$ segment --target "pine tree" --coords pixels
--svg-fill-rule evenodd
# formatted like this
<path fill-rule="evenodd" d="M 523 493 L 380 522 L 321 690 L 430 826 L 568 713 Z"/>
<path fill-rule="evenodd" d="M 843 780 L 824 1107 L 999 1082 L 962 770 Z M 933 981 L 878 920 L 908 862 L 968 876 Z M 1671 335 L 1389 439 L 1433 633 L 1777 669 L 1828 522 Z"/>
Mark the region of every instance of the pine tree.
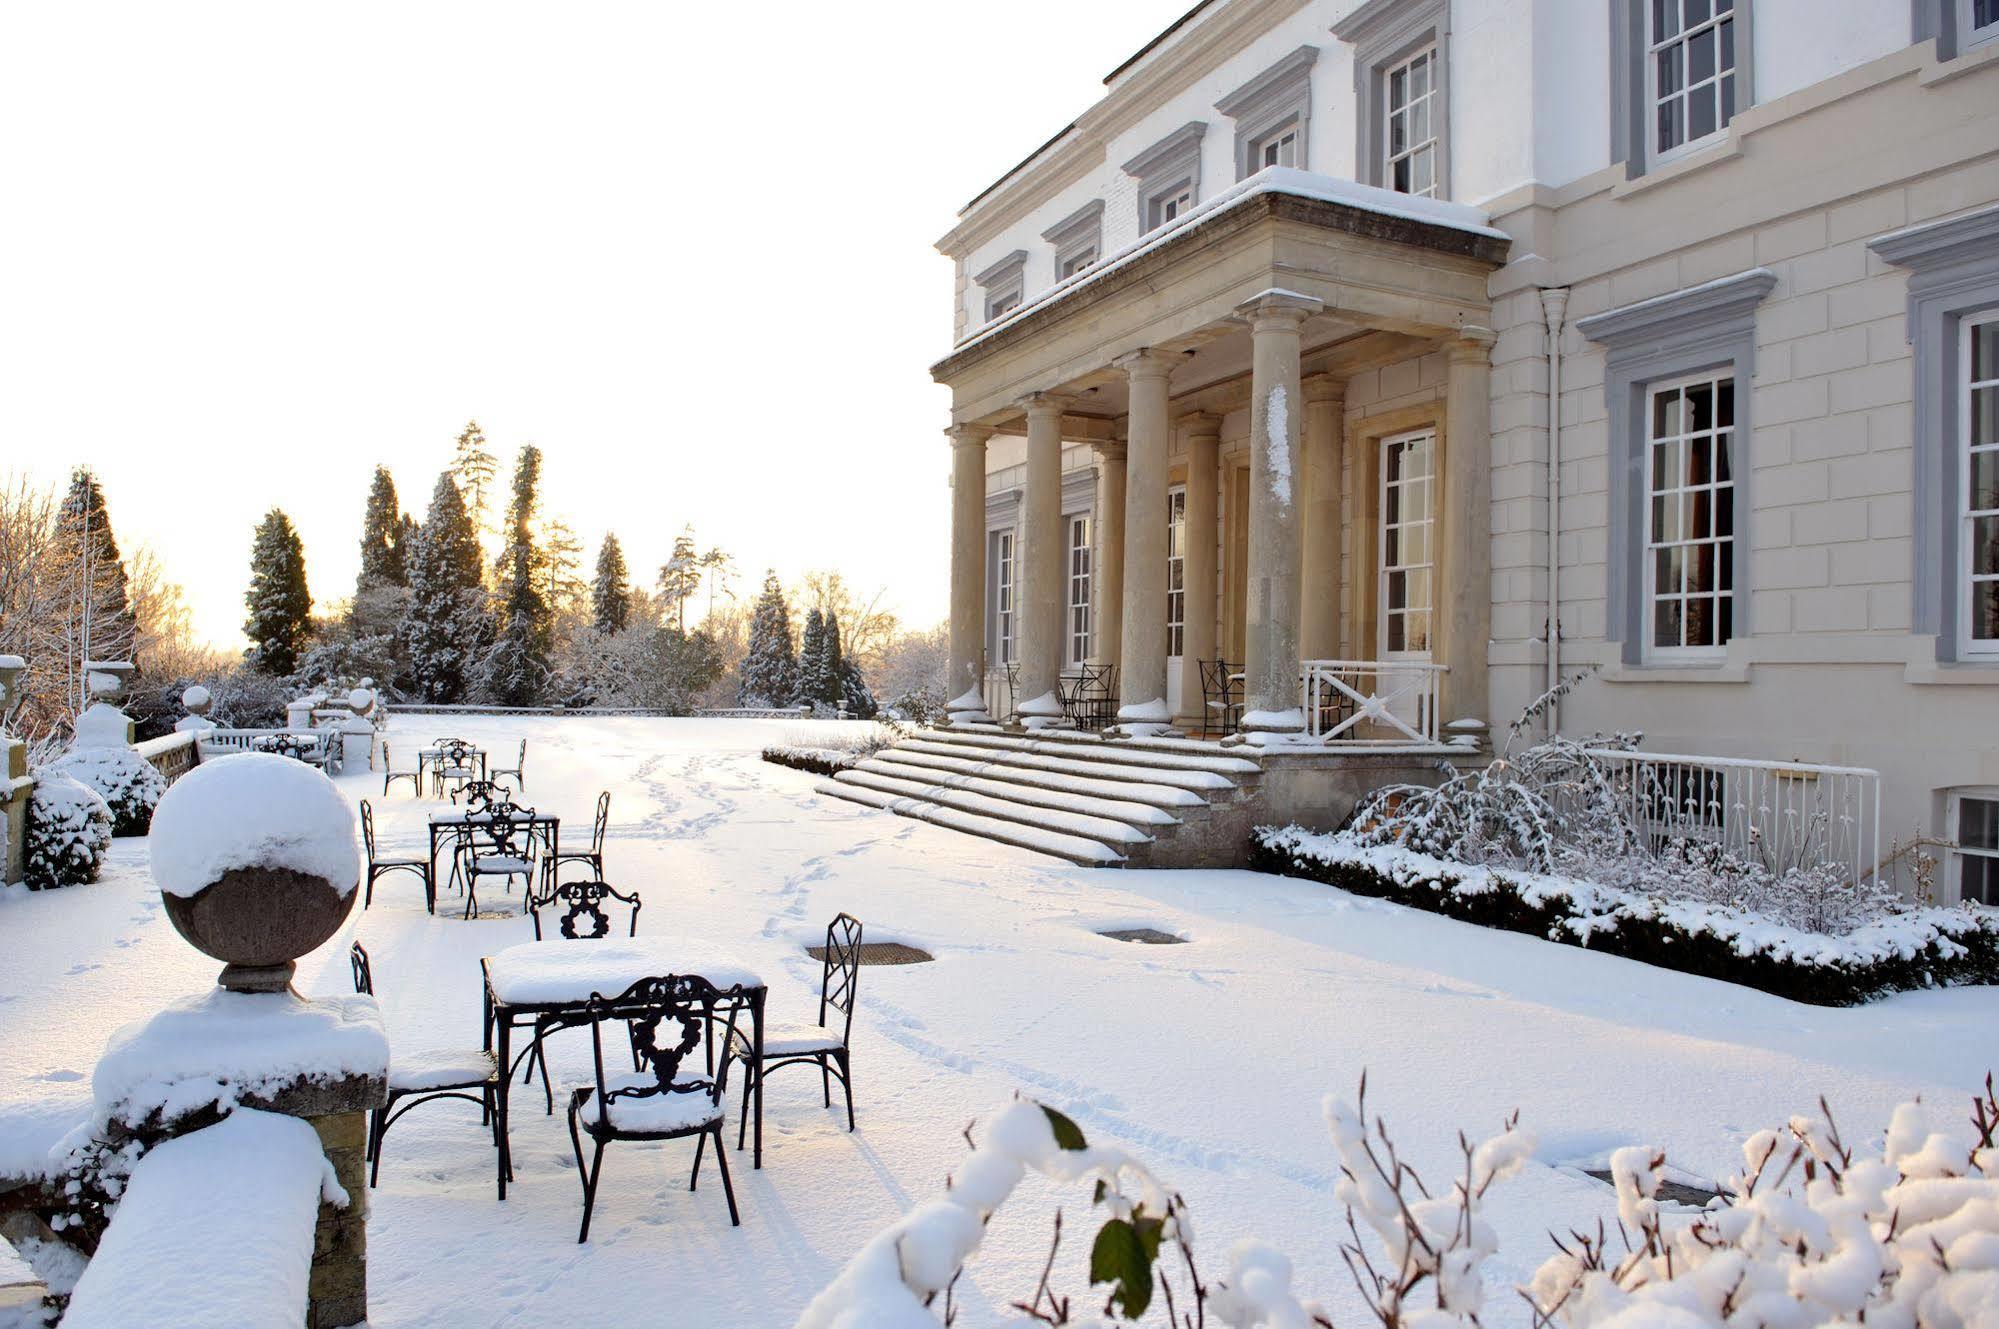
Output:
<path fill-rule="evenodd" d="M 377 465 L 366 504 L 360 547 L 360 566 L 356 586 L 357 598 L 378 587 L 408 585 L 408 577 L 399 537 L 403 529 L 403 520 L 393 479 L 387 468 Z"/>
<path fill-rule="evenodd" d="M 541 546 L 544 552 L 545 592 L 550 606 L 559 612 L 574 606 L 581 600 L 588 589 L 578 576 L 583 546 L 570 526 L 560 519 L 550 517 L 541 522 Z"/>
<path fill-rule="evenodd" d="M 793 700 L 803 704 L 812 704 L 824 700 L 830 683 L 827 667 L 825 621 L 819 609 L 815 607 L 807 611 L 801 635 L 797 663 L 797 695 Z"/>
<path fill-rule="evenodd" d="M 846 665 L 842 650 L 840 626 L 836 615 L 829 611 L 824 616 L 825 623 L 820 690 L 812 699 L 836 706 L 841 704 L 843 697 L 843 687 Z"/>
<path fill-rule="evenodd" d="M 659 570 L 658 586 L 676 626 L 684 634 L 686 630 L 686 602 L 700 590 L 704 575 L 704 569 L 690 525 L 676 538 L 670 558 Z"/>
<path fill-rule="evenodd" d="M 752 616 L 747 653 L 739 670 L 739 702 L 746 707 L 771 707 L 788 705 L 796 694 L 796 663 L 791 633 L 791 608 L 773 569 L 768 571 Z"/>
<path fill-rule="evenodd" d="M 630 619 L 630 592 L 627 566 L 615 533 L 607 533 L 601 546 L 591 590 L 593 625 L 598 632 L 612 634 L 622 632 Z"/>
<path fill-rule="evenodd" d="M 251 576 L 246 602 L 249 612 L 244 629 L 252 644 L 245 657 L 253 670 L 280 678 L 294 672 L 310 631 L 311 599 L 307 585 L 303 545 L 286 514 L 274 507 L 257 526 L 251 557 Z"/>
<path fill-rule="evenodd" d="M 485 528 L 491 495 L 497 476 L 497 459 L 487 449 L 485 436 L 475 420 L 471 420 L 455 440 L 452 473 L 476 532 Z"/>
<path fill-rule="evenodd" d="M 424 522 L 414 537 L 408 565 L 412 600 L 399 632 L 408 658 L 412 688 L 425 702 L 451 705 L 465 700 L 476 662 L 484 657 L 494 635 L 482 580 L 482 555 L 474 526 L 450 471 L 440 474 Z"/>
<path fill-rule="evenodd" d="M 70 574 L 67 639 L 75 653 L 68 672 L 81 690 L 84 660 L 129 660 L 136 651 L 136 624 L 130 608 L 127 577 L 102 490 L 89 467 L 77 467 L 72 474 L 71 485 L 58 514 L 55 539 L 61 563 Z M 79 690 L 79 706 L 85 701 Z"/>
<path fill-rule="evenodd" d="M 536 705 L 549 676 L 549 659 L 553 643 L 553 611 L 544 590 L 543 578 L 547 557 L 534 538 L 541 460 L 540 450 L 531 444 L 522 447 L 515 468 L 507 525 L 507 543 L 496 566 L 500 586 L 498 638 L 486 662 L 486 684 L 497 701 L 508 706 Z"/>

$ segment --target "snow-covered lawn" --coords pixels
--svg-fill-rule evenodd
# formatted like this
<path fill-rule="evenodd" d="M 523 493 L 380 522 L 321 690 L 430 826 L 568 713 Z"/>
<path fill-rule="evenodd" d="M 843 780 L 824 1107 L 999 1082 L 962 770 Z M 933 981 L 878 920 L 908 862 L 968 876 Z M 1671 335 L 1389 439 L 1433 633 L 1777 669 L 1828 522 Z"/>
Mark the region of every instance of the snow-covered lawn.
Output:
<path fill-rule="evenodd" d="M 1560 1164 L 1600 1165 L 1614 1146 L 1654 1141 L 1684 1170 L 1712 1177 L 1735 1167 L 1744 1135 L 1828 1099 L 1847 1130 L 1872 1136 L 1899 1100 L 1919 1094 L 1954 1118 L 1987 1066 L 1999 1066 L 1999 988 L 1911 994 L 1857 1009 L 1823 1009 L 1288 880 L 1242 872 L 1123 872 L 1080 869 L 813 794 L 814 776 L 761 763 L 757 751 L 802 729 L 793 721 L 443 719 L 398 719 L 389 737 L 403 751 L 452 729 L 505 753 L 528 738 L 526 804 L 563 816 L 567 841 L 583 839 L 598 789 L 613 794 L 607 877 L 644 895 L 640 932 L 691 934 L 727 947 L 770 979 L 774 1019 L 810 1019 L 819 966 L 802 952 L 843 908 L 864 920 L 870 939 L 908 941 L 936 954 L 935 964 L 863 970 L 855 1054 L 859 1132 L 821 1107 L 816 1077 L 796 1070 L 771 1081 L 763 1172 L 732 1154 L 744 1225 L 731 1230 L 718 1185 L 686 1192 L 692 1143 L 611 1147 L 589 1245 L 574 1244 L 581 1199 L 562 1118 L 541 1115 L 538 1088 L 515 1095 L 516 1184 L 496 1203 L 492 1152 L 467 1105 L 420 1108 L 391 1132 L 369 1227 L 373 1326 L 548 1325 L 602 1319 L 718 1326 L 786 1325 L 872 1233 L 940 1188 L 964 1155 L 963 1126 L 1022 1091 L 1062 1108 L 1093 1138 L 1127 1145 L 1184 1194 L 1213 1267 L 1236 1236 L 1260 1235 L 1299 1262 L 1301 1286 L 1355 1323 L 1366 1317 L 1340 1266 L 1335 1161 L 1319 1102 L 1370 1072 L 1370 1107 L 1385 1114 L 1404 1153 L 1428 1174 L 1450 1173 L 1460 1127 L 1481 1138 L 1518 1106 L 1543 1163 L 1492 1193 L 1488 1214 L 1503 1242 L 1494 1276 L 1521 1282 L 1547 1253 L 1546 1228 L 1615 1217 L 1609 1189 Z M 0 1104 L 82 1095 L 109 1030 L 210 984 L 217 967 L 175 937 L 146 878 L 143 841 L 120 840 L 100 885 L 0 898 Z M 354 930 L 369 948 L 393 1040 L 401 1047 L 472 1045 L 480 1033 L 479 957 L 531 935 L 526 920 L 428 918 L 413 878 L 388 877 Z M 1039 1274 L 1054 1191 L 1030 1179 L 958 1289 L 964 1326 L 994 1325 Z M 386 852 L 421 851 L 429 803 L 354 773 L 340 781 L 353 798 L 373 797 Z M 323 994 L 350 991 L 344 937 L 300 964 L 300 986 Z M 1179 932 L 1190 944 L 1144 947 L 1093 935 L 1114 926 Z M 587 1039 L 557 1041 L 558 1075 L 587 1075 Z M 1524 1323 L 1519 1299 L 1495 1288 L 1487 1324 Z M 1080 1235 L 1064 1245 L 1069 1289 L 1080 1291 L 1087 1251 Z M 1089 1197 L 1059 1196 L 1077 1221 Z"/>

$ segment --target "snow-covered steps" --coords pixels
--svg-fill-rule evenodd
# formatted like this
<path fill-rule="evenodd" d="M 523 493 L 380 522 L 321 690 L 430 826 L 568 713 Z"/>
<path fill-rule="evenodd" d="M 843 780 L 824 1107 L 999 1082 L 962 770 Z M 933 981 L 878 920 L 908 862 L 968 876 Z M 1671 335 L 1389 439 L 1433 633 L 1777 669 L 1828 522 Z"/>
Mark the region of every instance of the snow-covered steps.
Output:
<path fill-rule="evenodd" d="M 984 728 L 924 731 L 866 759 L 817 788 L 824 793 L 1090 865 L 1192 862 L 1203 841 L 1234 834 L 1263 771 L 1259 763 L 1208 744 L 1185 740 L 1107 740 L 1088 734 L 1021 734 Z"/>

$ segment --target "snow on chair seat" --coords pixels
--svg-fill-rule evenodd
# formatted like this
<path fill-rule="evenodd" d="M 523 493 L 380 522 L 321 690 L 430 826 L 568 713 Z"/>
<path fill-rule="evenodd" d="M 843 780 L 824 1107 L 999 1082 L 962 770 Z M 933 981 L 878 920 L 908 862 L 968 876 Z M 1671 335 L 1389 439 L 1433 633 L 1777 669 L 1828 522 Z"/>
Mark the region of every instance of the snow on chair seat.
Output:
<path fill-rule="evenodd" d="M 674 1081 L 677 1091 L 633 1096 L 632 1091 L 657 1088 L 653 1075 L 646 1072 L 631 1072 L 607 1078 L 604 1086 L 608 1092 L 603 1105 L 598 1104 L 595 1084 L 584 1086 L 576 1091 L 583 1096 L 578 1109 L 585 1118 L 606 1122 L 615 1130 L 643 1134 L 690 1131 L 722 1120 L 727 1114 L 726 1098 L 711 1098 L 708 1081 L 700 1077 L 680 1076 Z"/>
<path fill-rule="evenodd" d="M 421 1051 L 409 1054 L 393 1053 L 389 1076 L 389 1088 L 396 1093 L 412 1093 L 449 1088 L 475 1087 L 497 1078 L 496 1056 L 489 1050 L 469 1049 Z"/>
<path fill-rule="evenodd" d="M 839 1032 L 819 1025 L 788 1022 L 773 1022 L 766 1026 L 763 1049 L 766 1058 L 793 1056 L 832 1050 L 843 1045 Z"/>

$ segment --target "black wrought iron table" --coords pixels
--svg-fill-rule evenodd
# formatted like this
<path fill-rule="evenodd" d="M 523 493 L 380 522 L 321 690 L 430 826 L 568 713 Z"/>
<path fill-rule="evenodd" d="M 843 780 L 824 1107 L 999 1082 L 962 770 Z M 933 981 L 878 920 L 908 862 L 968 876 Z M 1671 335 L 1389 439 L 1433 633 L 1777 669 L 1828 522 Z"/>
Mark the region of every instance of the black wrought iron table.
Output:
<path fill-rule="evenodd" d="M 474 827 L 492 823 L 498 816 L 510 821 L 525 821 L 529 827 L 529 834 L 541 839 L 546 852 L 551 855 L 558 853 L 560 817 L 550 814 L 535 813 L 530 816 L 508 816 L 491 812 L 467 812 L 435 813 L 429 817 L 429 842 L 428 863 L 432 881 L 436 880 L 437 858 L 444 837 Z"/>
<path fill-rule="evenodd" d="M 498 1190 L 503 1201 L 512 1167 L 508 1129 L 513 1031 L 545 1019 L 579 1018 L 593 995 L 614 997 L 642 978 L 696 974 L 720 989 L 740 988 L 750 1005 L 753 1064 L 762 1064 L 766 981 L 725 949 L 699 939 L 677 936 L 650 936 L 625 939 L 554 939 L 516 944 L 480 961 L 484 972 L 486 1047 L 494 1052 L 501 1074 L 497 1100 L 499 1148 Z M 754 1124 L 753 1167 L 761 1168 L 762 1088 L 759 1082 L 752 1091 Z"/>

